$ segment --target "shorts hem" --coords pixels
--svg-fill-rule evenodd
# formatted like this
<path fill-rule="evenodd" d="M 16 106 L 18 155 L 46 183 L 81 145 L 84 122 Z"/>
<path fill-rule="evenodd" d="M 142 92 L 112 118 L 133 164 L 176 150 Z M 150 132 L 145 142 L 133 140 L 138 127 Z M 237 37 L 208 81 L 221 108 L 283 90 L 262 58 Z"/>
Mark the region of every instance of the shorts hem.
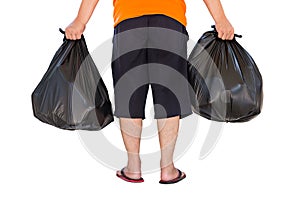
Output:
<path fill-rule="evenodd" d="M 177 116 L 179 116 L 179 119 L 182 119 L 188 116 L 193 114 L 192 110 L 191 112 L 190 112 L 183 114 L 174 114 L 166 116 L 154 116 L 154 119 L 162 119 L 169 118 Z M 145 118 L 145 116 L 131 116 L 119 114 L 113 114 L 115 117 L 120 118 L 125 118 L 136 119 L 140 119 L 144 120 Z"/>
<path fill-rule="evenodd" d="M 125 118 L 136 119 L 140 119 L 144 120 L 145 118 L 145 116 L 131 116 L 119 114 L 113 114 L 115 117 L 120 118 Z"/>
<path fill-rule="evenodd" d="M 182 119 L 194 113 L 192 111 L 184 114 L 174 114 L 166 116 L 161 117 L 163 116 L 154 116 L 154 119 L 160 119 L 169 118 L 177 116 L 179 116 L 180 119 Z"/>

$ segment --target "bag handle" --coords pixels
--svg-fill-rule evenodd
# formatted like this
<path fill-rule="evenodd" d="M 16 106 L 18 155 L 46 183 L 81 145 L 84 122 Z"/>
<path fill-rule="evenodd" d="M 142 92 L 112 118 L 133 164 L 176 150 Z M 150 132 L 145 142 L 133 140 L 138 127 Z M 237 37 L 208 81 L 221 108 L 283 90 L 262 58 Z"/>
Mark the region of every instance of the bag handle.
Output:
<path fill-rule="evenodd" d="M 59 28 L 59 30 L 62 34 L 66 34 L 65 33 L 64 29 L 63 31 L 62 28 Z"/>
<path fill-rule="evenodd" d="M 236 34 L 234 34 L 235 37 L 242 38 L 242 35 Z M 216 33 L 217 31 L 215 25 L 212 25 L 211 28 L 213 28 Z"/>
<path fill-rule="evenodd" d="M 66 41 L 67 39 L 65 35 L 65 31 L 61 28 L 59 28 L 59 30 L 64 36 L 63 41 Z"/>

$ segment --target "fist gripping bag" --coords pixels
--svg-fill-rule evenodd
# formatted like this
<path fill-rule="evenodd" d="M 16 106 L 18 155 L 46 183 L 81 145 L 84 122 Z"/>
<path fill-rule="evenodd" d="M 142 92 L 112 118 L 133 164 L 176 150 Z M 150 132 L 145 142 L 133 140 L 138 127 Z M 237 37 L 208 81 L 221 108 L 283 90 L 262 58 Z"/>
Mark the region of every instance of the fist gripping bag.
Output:
<path fill-rule="evenodd" d="M 209 31 L 203 34 L 192 51 L 188 59 L 188 80 L 191 86 L 190 91 L 193 112 L 211 120 L 223 122 L 243 122 L 248 121 L 258 115 L 261 111 L 263 99 L 262 78 L 258 68 L 249 53 L 234 39 L 230 41 L 225 41 L 218 38 L 216 30 L 213 25 L 214 31 Z M 234 37 L 241 37 L 238 34 Z"/>
<path fill-rule="evenodd" d="M 79 40 L 67 40 L 65 37 L 63 43 L 57 51 L 53 58 L 47 71 L 38 85 L 32 93 L 32 101 L 34 116 L 41 121 L 62 129 L 73 130 L 100 130 L 113 121 L 112 107 L 109 98 L 107 89 L 102 79 L 92 58 L 89 54 L 84 37 Z M 64 32 L 60 29 L 63 34 Z"/>

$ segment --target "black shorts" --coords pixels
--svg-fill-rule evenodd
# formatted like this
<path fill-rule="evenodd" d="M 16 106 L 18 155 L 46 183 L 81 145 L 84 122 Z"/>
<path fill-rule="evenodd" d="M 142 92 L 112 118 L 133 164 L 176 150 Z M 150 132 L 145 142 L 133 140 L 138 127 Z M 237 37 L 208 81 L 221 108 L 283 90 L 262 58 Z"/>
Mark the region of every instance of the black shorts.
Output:
<path fill-rule="evenodd" d="M 192 114 L 191 105 L 188 91 L 187 68 L 187 42 L 189 38 L 185 26 L 173 19 L 167 16 L 159 14 L 153 15 L 145 15 L 138 17 L 125 20 L 119 23 L 114 29 L 112 64 L 112 71 L 114 90 L 115 109 L 114 114 L 116 117 L 137 118 L 145 119 L 145 109 L 146 99 L 149 87 L 151 85 L 154 107 L 155 119 L 172 117 L 178 115 L 182 118 Z"/>

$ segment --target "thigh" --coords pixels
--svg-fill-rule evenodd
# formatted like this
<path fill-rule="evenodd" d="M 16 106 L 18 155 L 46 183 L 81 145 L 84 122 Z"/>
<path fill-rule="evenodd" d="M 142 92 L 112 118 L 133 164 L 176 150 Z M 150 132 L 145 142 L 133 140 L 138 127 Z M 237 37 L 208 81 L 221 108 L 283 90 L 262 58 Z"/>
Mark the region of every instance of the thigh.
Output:
<path fill-rule="evenodd" d="M 155 110 L 155 118 L 161 118 L 179 115 L 182 117 L 192 113 L 190 103 L 187 76 L 188 69 L 187 66 L 187 48 L 188 34 L 184 26 L 176 20 L 163 15 L 156 15 L 149 19 L 149 34 L 147 58 L 149 63 L 148 65 L 149 69 L 149 79 L 151 84 L 154 104 L 160 104 L 166 110 Z"/>
<path fill-rule="evenodd" d="M 186 78 L 187 76 L 187 42 L 189 38 L 188 34 L 184 25 L 174 19 L 164 15 L 154 15 L 149 17 L 149 21 L 148 40 L 147 44 L 148 50 L 148 56 L 147 58 L 149 63 L 159 63 L 170 67 L 178 72 Z M 155 67 L 149 68 L 152 72 L 149 77 L 151 82 L 153 78 L 159 78 L 156 76 L 163 76 L 165 80 L 169 79 L 171 82 L 173 79 L 173 75 L 161 74 L 159 72 L 155 72 Z"/>
<path fill-rule="evenodd" d="M 144 18 L 132 18 L 134 19 L 126 20 L 117 25 L 114 30 L 113 45 L 112 60 L 111 65 L 115 99 L 115 110 L 114 115 L 119 117 L 138 118 L 145 118 L 144 113 L 144 109 L 149 85 L 147 65 L 144 64 L 147 62 L 147 55 L 146 46 L 147 38 L 145 33 L 146 31 L 142 27 L 146 25 L 146 22 Z"/>
<path fill-rule="evenodd" d="M 112 68 L 114 87 L 121 77 L 127 73 L 127 76 L 129 75 L 128 72 L 136 67 L 137 67 L 146 63 L 147 54 L 146 50 L 147 40 L 147 30 L 142 27 L 147 25 L 147 20 L 143 17 L 134 18 L 125 20 L 119 23 L 114 29 L 113 43 L 112 60 Z M 148 77 L 147 70 L 143 71 L 140 71 L 140 76 L 136 77 L 131 77 L 133 80 L 139 77 L 144 79 Z"/>

